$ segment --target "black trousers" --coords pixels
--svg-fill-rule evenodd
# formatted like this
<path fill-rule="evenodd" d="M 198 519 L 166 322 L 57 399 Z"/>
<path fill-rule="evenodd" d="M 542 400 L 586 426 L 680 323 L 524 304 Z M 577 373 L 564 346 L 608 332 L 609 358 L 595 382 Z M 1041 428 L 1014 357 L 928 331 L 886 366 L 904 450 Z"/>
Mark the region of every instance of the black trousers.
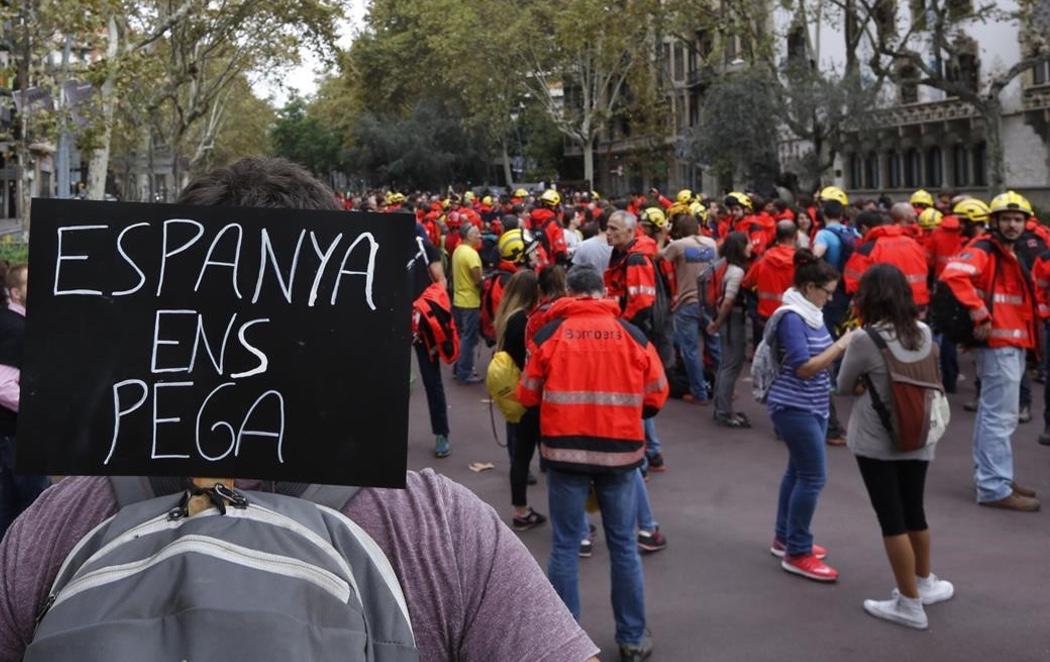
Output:
<path fill-rule="evenodd" d="M 508 425 L 513 428 L 513 447 L 511 454 L 510 483 L 511 487 L 512 505 L 518 507 L 527 506 L 527 486 L 529 467 L 540 436 L 539 407 L 528 408 L 519 423 Z"/>
<path fill-rule="evenodd" d="M 924 511 L 924 493 L 925 479 L 929 462 L 924 460 L 880 460 L 857 456 L 857 462 L 884 537 L 900 535 L 912 531 L 922 531 L 928 528 Z"/>

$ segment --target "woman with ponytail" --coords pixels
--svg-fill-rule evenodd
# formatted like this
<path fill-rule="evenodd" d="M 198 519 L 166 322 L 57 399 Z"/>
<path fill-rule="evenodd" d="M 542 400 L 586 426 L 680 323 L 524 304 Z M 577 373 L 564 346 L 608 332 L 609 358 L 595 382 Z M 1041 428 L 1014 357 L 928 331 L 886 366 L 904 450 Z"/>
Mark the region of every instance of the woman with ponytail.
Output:
<path fill-rule="evenodd" d="M 806 249 L 799 249 L 794 256 L 795 274 L 792 287 L 783 296 L 783 313 L 779 312 L 776 327 L 767 331 L 766 338 L 775 333 L 775 343 L 781 368 L 767 395 L 768 409 L 778 435 L 787 444 L 789 461 L 781 482 L 772 553 L 781 558 L 783 570 L 817 581 L 829 582 L 837 580 L 838 572 L 823 562 L 828 552 L 814 543 L 810 525 L 826 476 L 825 436 L 828 422 L 831 381 L 828 367 L 843 354 L 852 336 L 852 331 L 834 342 L 824 323 L 822 309 L 835 293 L 839 275 L 835 268 Z"/>

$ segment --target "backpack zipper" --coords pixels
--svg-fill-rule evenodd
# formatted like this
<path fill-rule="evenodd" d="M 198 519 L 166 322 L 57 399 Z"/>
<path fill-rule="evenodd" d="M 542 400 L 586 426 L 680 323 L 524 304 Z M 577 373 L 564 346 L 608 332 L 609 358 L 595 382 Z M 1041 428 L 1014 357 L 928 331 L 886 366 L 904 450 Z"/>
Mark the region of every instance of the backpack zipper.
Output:
<path fill-rule="evenodd" d="M 260 571 L 305 581 L 323 590 L 345 604 L 349 602 L 351 591 L 349 584 L 330 571 L 294 558 L 263 552 L 206 536 L 188 535 L 174 542 L 146 559 L 100 569 L 87 574 L 71 582 L 56 596 L 49 597 L 40 619 L 50 609 L 85 591 L 104 586 L 132 577 L 166 560 L 186 553 L 197 553 Z"/>

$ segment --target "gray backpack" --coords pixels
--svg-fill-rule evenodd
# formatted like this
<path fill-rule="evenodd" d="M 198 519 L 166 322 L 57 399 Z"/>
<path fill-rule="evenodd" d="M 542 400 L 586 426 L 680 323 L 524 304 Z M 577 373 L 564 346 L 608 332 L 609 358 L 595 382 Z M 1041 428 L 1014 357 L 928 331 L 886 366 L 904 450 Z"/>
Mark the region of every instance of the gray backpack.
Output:
<path fill-rule="evenodd" d="M 231 490 L 220 485 L 206 493 L 215 506 L 188 518 L 185 510 L 190 494 L 177 479 L 111 478 L 121 509 L 85 536 L 69 554 L 58 573 L 24 658 L 27 662 L 139 660 L 253 662 L 277 660 L 416 662 L 418 657 L 405 598 L 390 563 L 375 541 L 360 527 L 339 512 L 358 488 L 284 483 L 271 484 L 275 493 Z"/>
<path fill-rule="evenodd" d="M 777 327 L 781 319 L 790 310 L 784 307 L 780 307 L 774 312 L 765 325 L 762 338 L 753 355 L 750 373 L 752 380 L 752 394 L 757 402 L 766 403 L 771 386 L 779 376 L 783 366 L 783 358 L 777 338 Z"/>

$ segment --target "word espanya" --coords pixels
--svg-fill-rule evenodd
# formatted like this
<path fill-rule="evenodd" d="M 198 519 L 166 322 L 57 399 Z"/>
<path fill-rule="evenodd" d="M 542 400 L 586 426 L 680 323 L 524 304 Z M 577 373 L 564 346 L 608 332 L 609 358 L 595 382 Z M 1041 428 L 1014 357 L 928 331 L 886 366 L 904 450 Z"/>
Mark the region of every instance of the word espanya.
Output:
<path fill-rule="evenodd" d="M 373 282 L 379 242 L 367 231 L 346 238 L 342 232 L 322 238 L 313 230 L 300 229 L 294 247 L 277 249 L 267 228 L 247 228 L 238 223 L 225 224 L 206 242 L 206 226 L 191 219 L 168 219 L 158 223 L 136 223 L 123 228 L 110 246 L 127 266 L 128 281 L 122 289 L 103 290 L 96 281 L 120 277 L 90 264 L 93 259 L 112 260 L 87 249 L 99 246 L 98 239 L 113 235 L 108 224 L 70 225 L 57 228 L 53 295 L 109 298 L 179 296 L 199 292 L 208 271 L 229 271 L 229 295 L 242 303 L 257 304 L 269 279 L 285 303 L 313 308 L 319 303 L 334 307 L 339 303 L 340 287 L 345 277 L 363 277 L 365 302 L 374 312 Z M 227 420 L 232 399 L 228 397 L 243 379 L 267 374 L 269 355 L 248 337 L 250 328 L 270 323 L 270 317 L 238 317 L 211 278 L 199 310 L 150 306 L 153 318 L 149 366 L 151 375 L 179 373 L 194 374 L 198 368 L 211 369 L 224 380 L 208 392 L 196 388 L 203 397 L 197 410 L 193 435 L 197 457 L 213 462 L 240 455 L 242 442 L 249 436 L 275 440 L 277 462 L 284 463 L 285 397 L 277 388 L 266 389 L 248 406 L 237 427 Z M 151 401 L 152 459 L 190 459 L 190 453 L 164 452 L 158 448 L 158 426 L 182 423 L 182 416 L 162 415 L 161 394 L 183 388 L 194 395 L 194 381 L 169 381 L 154 377 L 151 383 L 139 378 L 123 379 L 112 384 L 113 420 L 111 443 L 103 464 L 110 464 L 120 439 L 122 421 Z M 254 366 L 236 372 L 228 365 L 227 348 L 236 336 L 234 347 L 247 353 Z M 143 256 L 134 233 L 159 233 L 160 252 Z M 244 235 L 258 232 L 258 264 L 250 264 Z M 241 291 L 241 279 L 251 276 L 255 292 Z M 221 309 L 222 324 L 206 325 L 205 314 L 218 316 Z M 146 276 L 156 266 L 155 286 Z M 202 440 L 202 428 L 213 438 Z M 215 434 L 225 439 L 216 445 Z"/>

